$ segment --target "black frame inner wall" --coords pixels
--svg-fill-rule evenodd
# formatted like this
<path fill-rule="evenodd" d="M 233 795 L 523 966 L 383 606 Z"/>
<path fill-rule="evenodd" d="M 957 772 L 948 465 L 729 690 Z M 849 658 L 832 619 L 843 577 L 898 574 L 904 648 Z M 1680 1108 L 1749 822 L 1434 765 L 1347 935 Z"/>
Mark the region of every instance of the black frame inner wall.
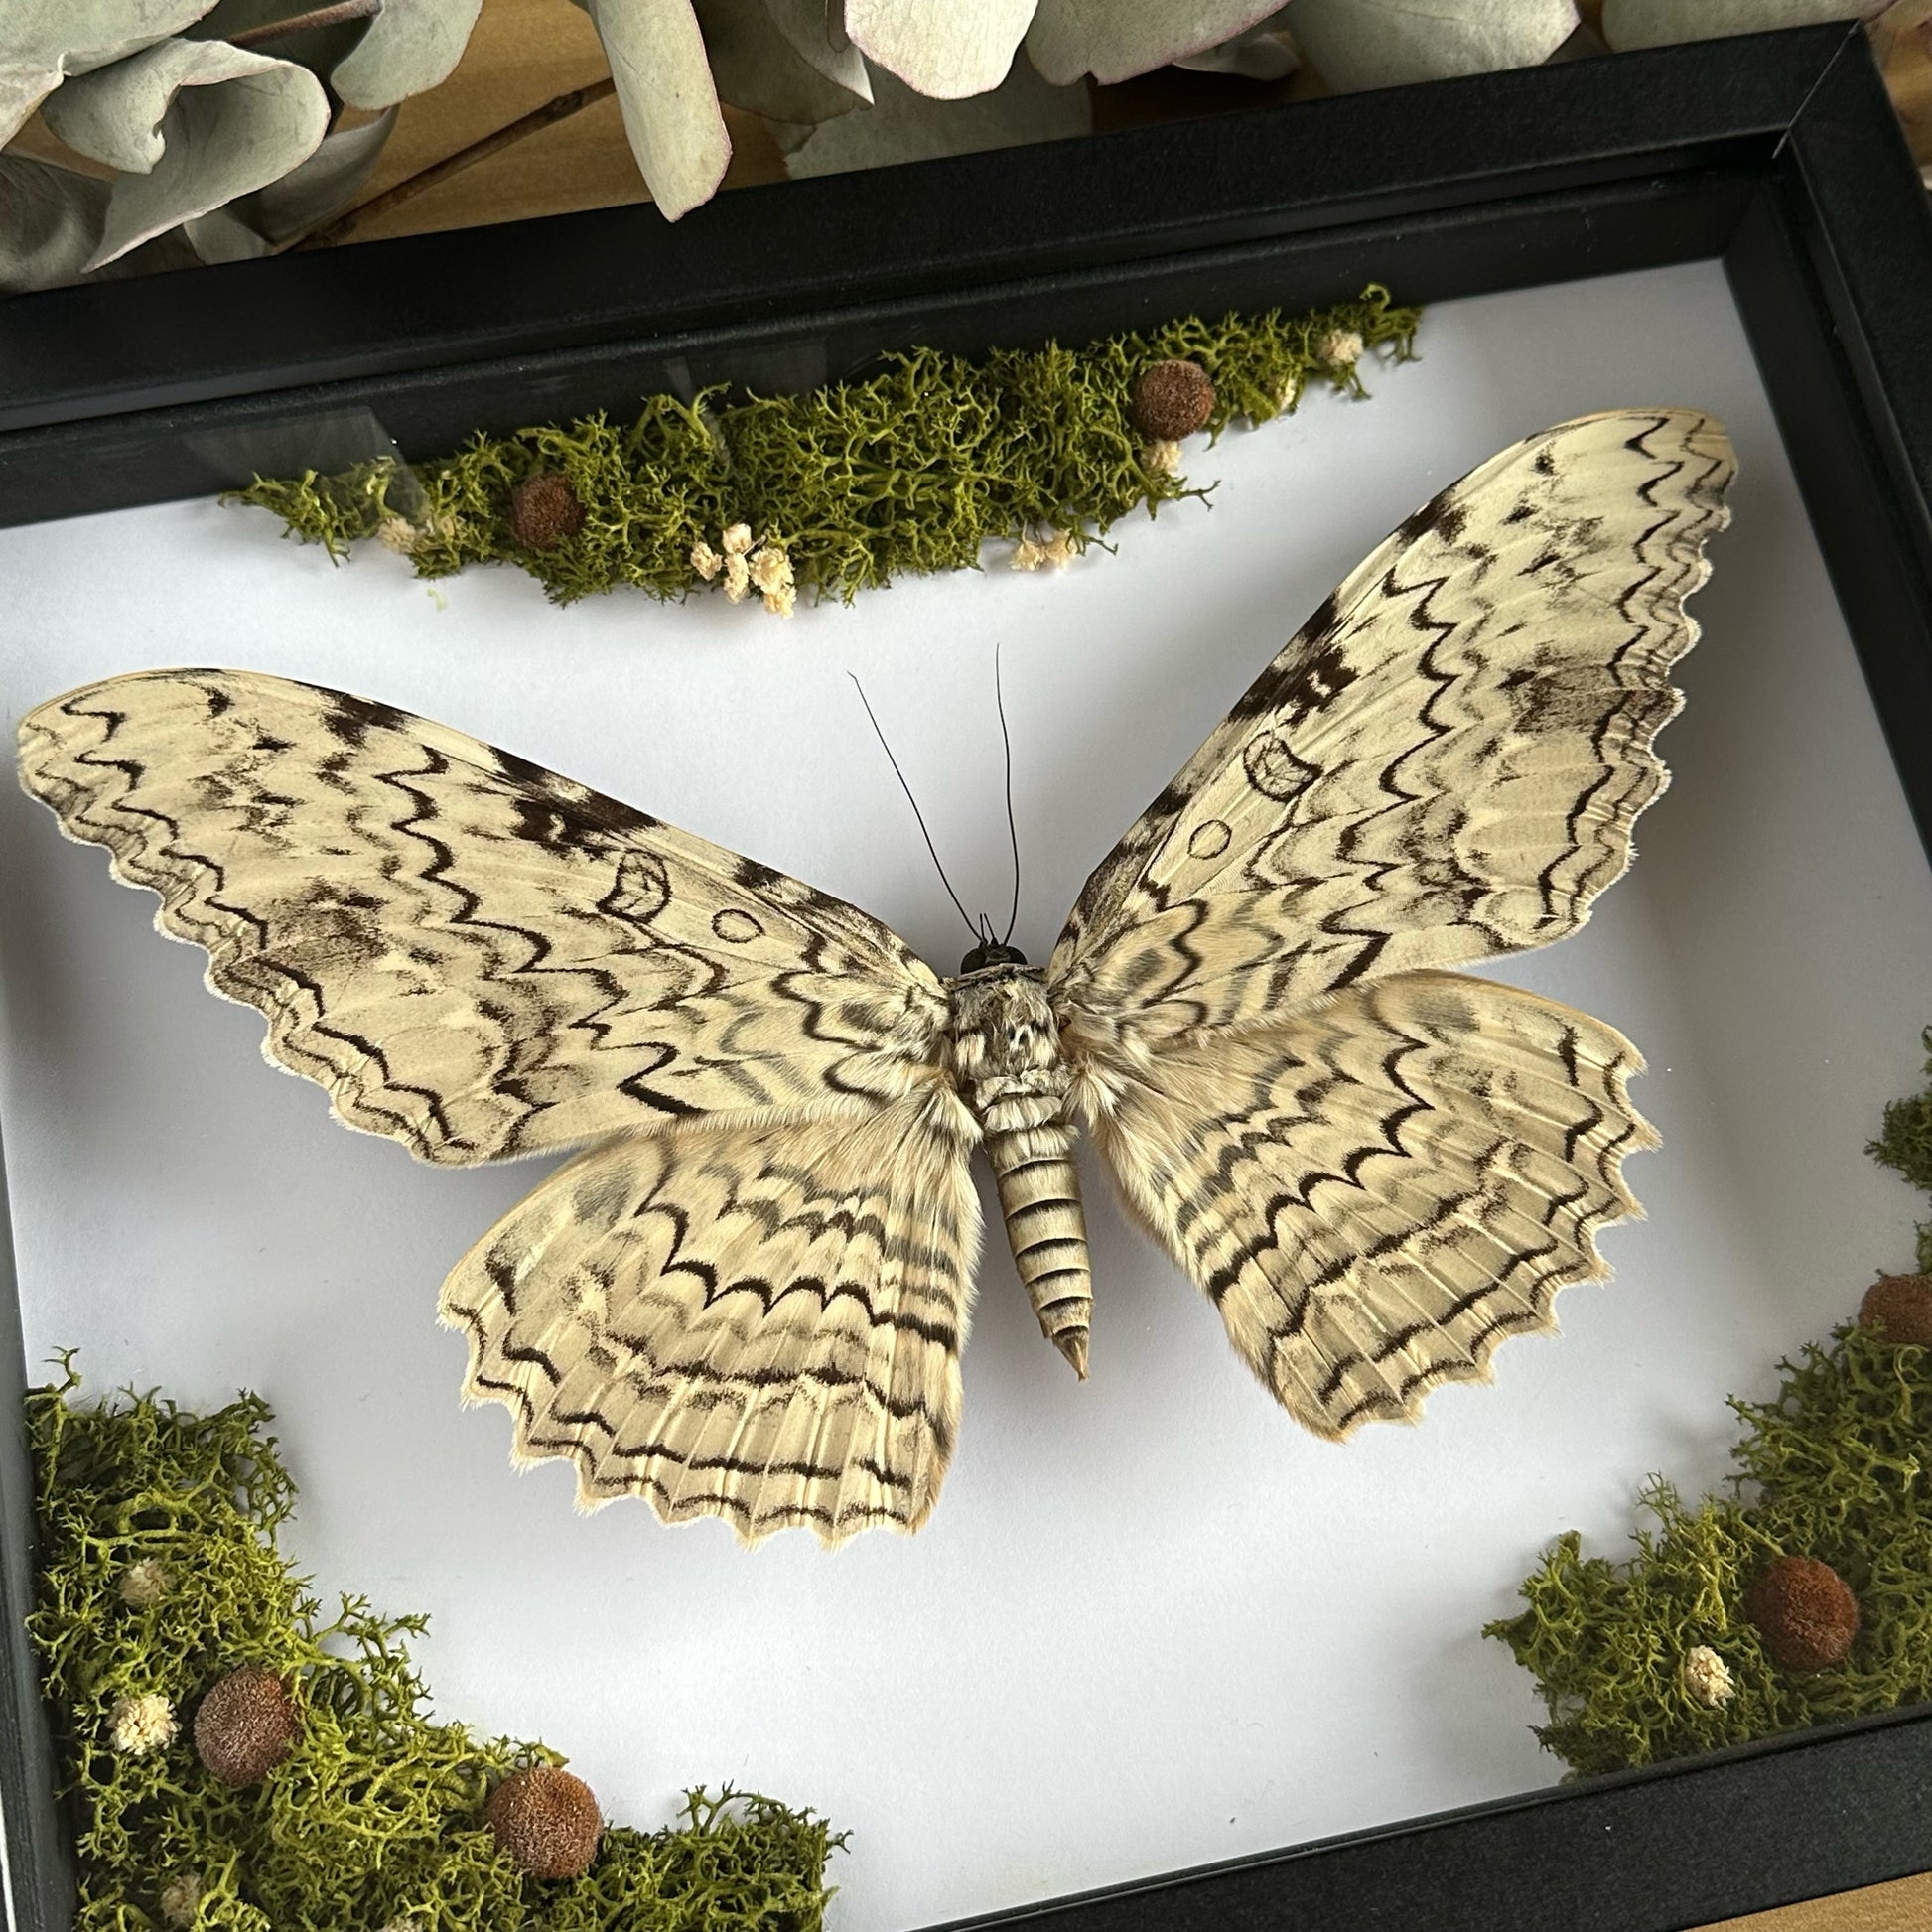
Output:
<path fill-rule="evenodd" d="M 1189 311 L 1311 305 L 1350 296 L 1372 275 L 1422 303 L 1700 259 L 1722 259 L 1922 837 L 1932 846 L 1932 214 L 1860 30 L 1829 27 L 1630 55 L 731 194 L 670 227 L 647 206 L 58 291 L 0 302 L 0 522 L 24 522 L 203 492 L 331 459 L 329 438 L 393 439 L 410 458 L 451 450 L 467 437 L 721 379 L 795 389 L 853 371 L 884 348 L 919 342 L 965 350 L 1088 337 Z M 971 1922 L 1100 1932 L 1202 1928 L 1430 1926 L 1433 1932 L 1665 1932 L 1932 1868 L 1932 1709 L 1851 1725 Z M 23 1636 L 31 1511 L 15 1430 L 0 1452 L 5 1628 L 0 1646 L 0 1848 L 15 1932 L 63 1932 L 70 1909 L 35 1673 Z M 0 1402 L 24 1384 L 10 1274 L 0 1264 Z"/>

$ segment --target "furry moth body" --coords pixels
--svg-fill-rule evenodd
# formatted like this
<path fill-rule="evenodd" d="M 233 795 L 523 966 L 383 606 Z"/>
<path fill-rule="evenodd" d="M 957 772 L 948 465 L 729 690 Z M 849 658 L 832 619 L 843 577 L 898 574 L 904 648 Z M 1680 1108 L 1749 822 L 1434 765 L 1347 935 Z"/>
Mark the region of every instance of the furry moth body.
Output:
<path fill-rule="evenodd" d="M 637 1493 L 667 1521 L 721 1514 L 749 1541 L 797 1523 L 833 1543 L 874 1524 L 916 1529 L 934 1505 L 954 1440 L 980 1227 L 969 1160 L 985 1146 L 1019 1272 L 1048 1339 L 1084 1375 L 1093 1296 L 1072 1136 L 1085 1123 L 1130 1208 L 1216 1306 L 1239 1354 L 1298 1422 L 1334 1439 L 1372 1418 L 1411 1420 L 1438 1383 L 1485 1379 L 1506 1335 L 1549 1327 L 1560 1288 L 1604 1274 L 1595 1231 L 1636 1211 L 1620 1163 L 1654 1138 L 1625 1095 L 1636 1052 L 1603 1022 L 1452 968 L 1565 937 L 1629 862 L 1631 824 L 1666 781 L 1651 742 L 1679 703 L 1667 674 L 1697 633 L 1685 614 L 1733 465 L 1722 427 L 1693 411 L 1658 409 L 1580 418 L 1507 449 L 1409 519 L 1311 618 L 1092 875 L 1043 969 L 984 947 L 943 981 L 881 921 L 818 891 L 459 733 L 360 698 L 249 672 L 171 670 L 108 679 L 37 708 L 21 725 L 21 777 L 73 838 L 108 846 L 119 878 L 159 892 L 161 930 L 207 948 L 210 987 L 265 1013 L 268 1057 L 323 1084 L 340 1119 L 450 1166 L 578 1148 L 450 1272 L 441 1311 L 470 1337 L 469 1394 L 512 1409 L 516 1457 L 569 1456 L 585 1503 Z"/>
<path fill-rule="evenodd" d="M 1092 1294 L 1084 1217 L 1067 1109 L 1071 1072 L 1059 1048 L 1058 1031 L 1041 975 L 1016 957 L 972 969 L 949 981 L 951 1067 L 962 1097 L 982 1130 L 1014 1262 L 1045 1335 L 1083 1380 L 1086 1376 Z"/>

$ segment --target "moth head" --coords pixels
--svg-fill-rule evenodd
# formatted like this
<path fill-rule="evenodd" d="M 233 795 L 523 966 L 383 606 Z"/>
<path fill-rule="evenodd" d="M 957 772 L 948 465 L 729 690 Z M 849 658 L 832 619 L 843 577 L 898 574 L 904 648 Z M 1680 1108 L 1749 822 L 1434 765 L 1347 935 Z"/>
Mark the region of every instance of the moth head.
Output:
<path fill-rule="evenodd" d="M 1008 945 L 987 939 L 976 945 L 962 959 L 958 977 L 964 977 L 998 967 L 1025 967 L 1028 963 L 1023 952 Z"/>

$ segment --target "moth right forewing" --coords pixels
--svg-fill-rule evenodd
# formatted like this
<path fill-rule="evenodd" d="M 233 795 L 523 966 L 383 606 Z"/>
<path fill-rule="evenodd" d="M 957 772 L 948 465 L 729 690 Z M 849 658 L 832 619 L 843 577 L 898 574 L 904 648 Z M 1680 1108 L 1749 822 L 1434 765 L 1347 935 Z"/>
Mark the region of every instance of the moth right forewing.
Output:
<path fill-rule="evenodd" d="M 1422 510 L 1366 559 L 1266 670 L 1090 879 L 1055 949 L 1048 974 L 1061 1024 L 1075 1034 L 1125 1028 L 1153 1040 L 1203 1027 L 1245 1025 L 1367 976 L 1470 961 L 1549 942 L 1582 925 L 1591 900 L 1628 863 L 1631 823 L 1664 783 L 1650 741 L 1677 706 L 1668 668 L 1697 636 L 1683 601 L 1707 576 L 1702 543 L 1726 521 L 1722 496 L 1734 466 L 1722 427 L 1691 410 L 1617 411 L 1559 426 L 1501 453 Z"/>

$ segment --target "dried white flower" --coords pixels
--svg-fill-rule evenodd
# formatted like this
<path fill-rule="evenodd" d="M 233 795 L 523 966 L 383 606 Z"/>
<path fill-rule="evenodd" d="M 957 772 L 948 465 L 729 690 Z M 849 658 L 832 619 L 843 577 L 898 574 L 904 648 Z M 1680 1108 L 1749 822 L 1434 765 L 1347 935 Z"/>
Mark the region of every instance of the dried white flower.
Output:
<path fill-rule="evenodd" d="M 1315 353 L 1325 366 L 1340 368 L 1352 368 L 1364 351 L 1365 345 L 1360 333 L 1350 330 L 1332 330 L 1325 335 L 1315 346 Z"/>
<path fill-rule="evenodd" d="M 1180 470 L 1181 446 L 1178 441 L 1168 439 L 1154 441 L 1145 447 L 1141 454 L 1142 467 L 1152 474 L 1178 475 Z"/>
<path fill-rule="evenodd" d="M 179 1727 L 171 1703 L 163 1696 L 151 1693 L 131 1698 L 123 1698 L 114 1705 L 109 1717 L 109 1740 L 116 1751 L 131 1756 L 140 1756 L 171 1743 L 178 1733 Z"/>
<path fill-rule="evenodd" d="M 748 564 L 751 581 L 759 591 L 767 596 L 792 588 L 793 576 L 789 559 L 785 552 L 773 544 L 767 543 L 750 556 Z"/>
<path fill-rule="evenodd" d="M 202 1893 L 201 1873 L 192 1871 L 175 1878 L 162 1890 L 159 1903 L 162 1915 L 172 1925 L 183 1928 L 191 1927 L 196 1917 Z"/>
<path fill-rule="evenodd" d="M 1042 568 L 1062 569 L 1075 553 L 1071 532 L 1055 530 L 1043 539 L 1022 537 L 1012 560 L 1012 568 L 1025 571 L 1035 571 Z"/>
<path fill-rule="evenodd" d="M 376 535 L 385 546 L 401 555 L 412 556 L 432 541 L 452 542 L 459 532 L 456 517 L 448 512 L 432 514 L 419 523 L 392 512 L 385 515 L 377 526 Z"/>
<path fill-rule="evenodd" d="M 742 602 L 756 588 L 767 610 L 788 618 L 795 606 L 794 578 L 789 556 L 778 542 L 768 539 L 755 547 L 750 525 L 742 522 L 726 527 L 721 534 L 722 554 L 701 541 L 693 549 L 689 557 L 695 571 L 707 584 L 722 575 L 724 592 L 732 603 Z"/>
<path fill-rule="evenodd" d="M 156 1559 L 141 1559 L 131 1564 L 123 1571 L 117 1586 L 118 1593 L 124 1604 L 134 1608 L 150 1607 L 159 1602 L 169 1593 L 172 1581 L 166 1565 Z"/>
<path fill-rule="evenodd" d="M 1682 1670 L 1685 1689 L 1694 1700 L 1708 1708 L 1717 1708 L 1728 1703 L 1735 1693 L 1734 1680 L 1721 1656 L 1710 1645 L 1698 1644 L 1685 1653 Z"/>

